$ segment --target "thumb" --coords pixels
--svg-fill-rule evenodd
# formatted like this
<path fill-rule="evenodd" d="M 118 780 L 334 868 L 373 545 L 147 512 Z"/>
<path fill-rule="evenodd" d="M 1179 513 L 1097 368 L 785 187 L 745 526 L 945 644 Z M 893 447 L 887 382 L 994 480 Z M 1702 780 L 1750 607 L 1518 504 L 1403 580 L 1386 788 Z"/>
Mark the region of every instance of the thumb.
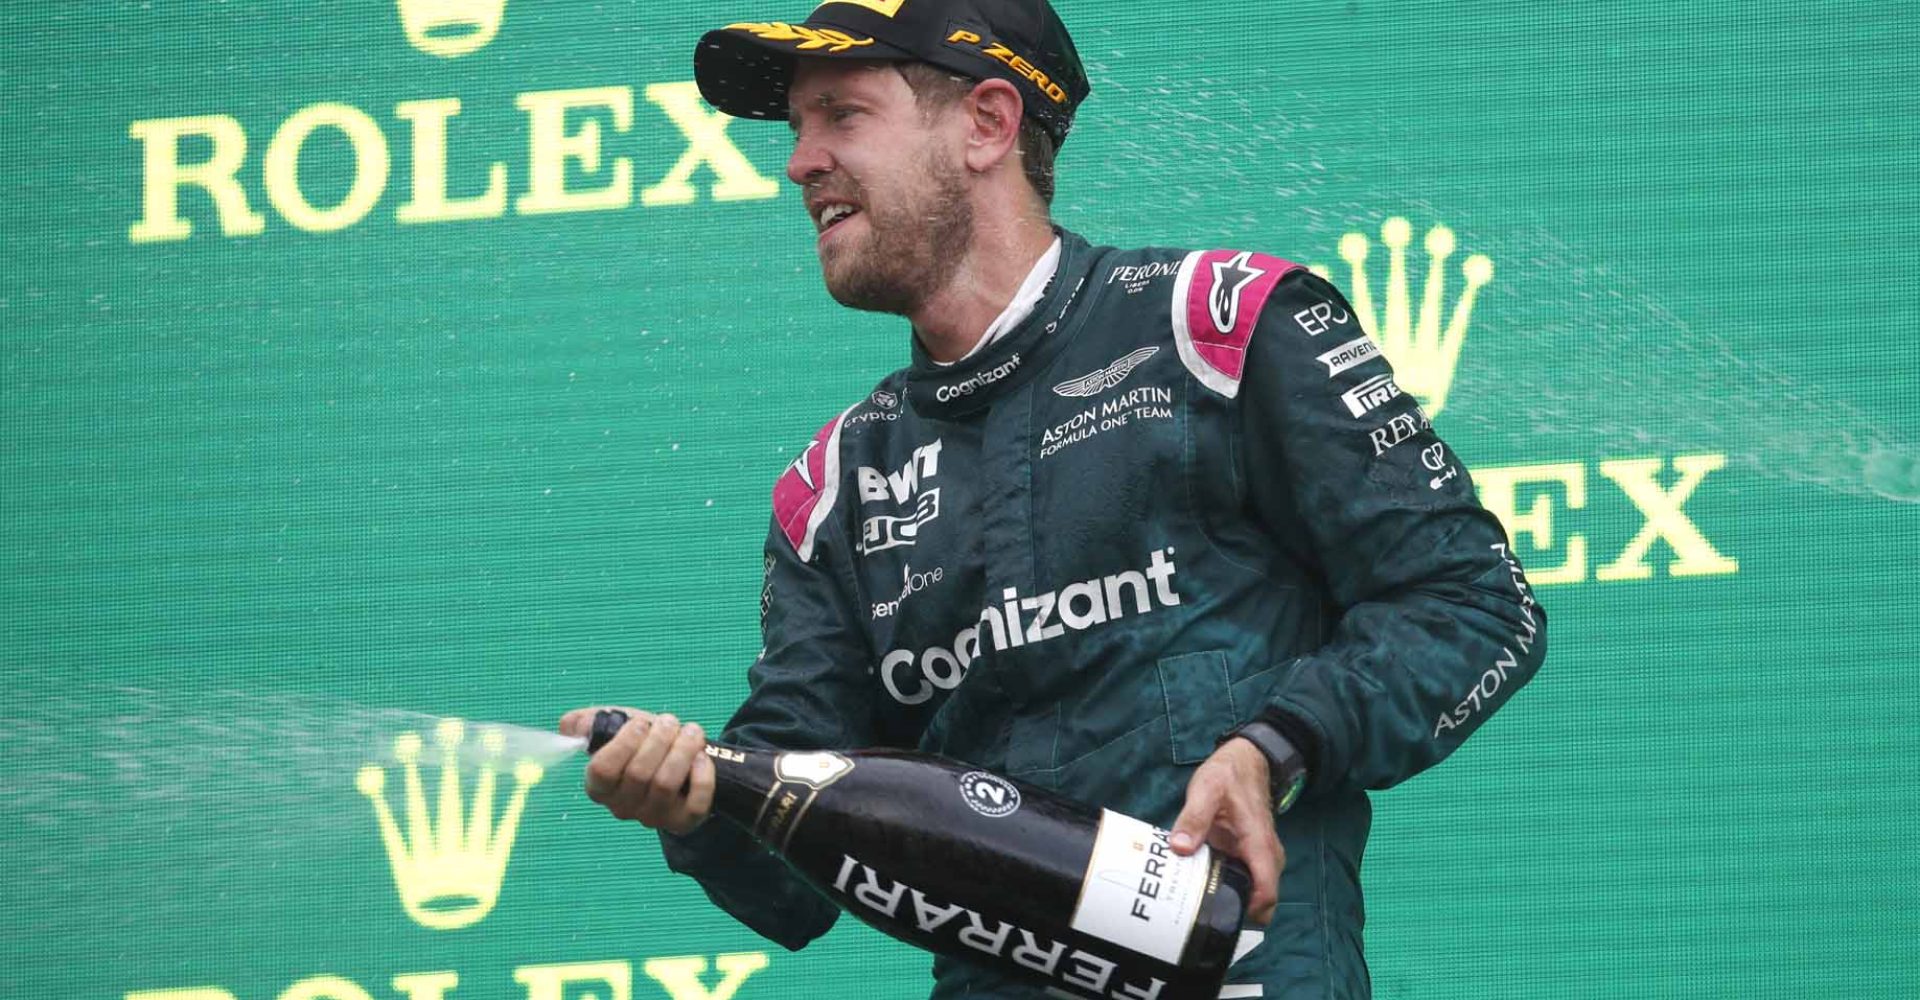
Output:
<path fill-rule="evenodd" d="M 1195 782 L 1189 786 L 1186 804 L 1175 823 L 1171 844 L 1176 854 L 1184 856 L 1193 854 L 1206 840 L 1220 805 L 1219 791 L 1213 782 Z"/>

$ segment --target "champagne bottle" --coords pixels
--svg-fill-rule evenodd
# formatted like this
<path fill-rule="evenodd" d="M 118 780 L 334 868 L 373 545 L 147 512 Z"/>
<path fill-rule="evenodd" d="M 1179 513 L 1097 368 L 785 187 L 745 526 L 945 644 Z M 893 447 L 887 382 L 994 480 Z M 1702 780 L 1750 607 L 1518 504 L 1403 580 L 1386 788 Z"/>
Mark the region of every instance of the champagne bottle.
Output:
<path fill-rule="evenodd" d="M 707 744 L 717 776 L 713 812 L 741 826 L 847 911 L 882 932 L 927 950 L 971 960 L 1044 986 L 1057 995 L 1103 1000 L 1213 1000 L 1233 958 L 1251 876 L 1240 862 L 1204 847 L 1188 858 L 1172 853 L 1168 831 L 940 756 L 897 750 L 782 752 Z M 626 723 L 626 713 L 607 709 L 597 714 L 588 749 L 596 752 Z"/>

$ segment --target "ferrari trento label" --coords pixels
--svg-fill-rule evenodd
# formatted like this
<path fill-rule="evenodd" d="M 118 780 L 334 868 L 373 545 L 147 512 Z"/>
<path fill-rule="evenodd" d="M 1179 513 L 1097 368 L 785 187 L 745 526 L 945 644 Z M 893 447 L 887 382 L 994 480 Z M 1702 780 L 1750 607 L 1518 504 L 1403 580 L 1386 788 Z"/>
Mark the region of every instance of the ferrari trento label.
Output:
<path fill-rule="evenodd" d="M 840 754 L 827 751 L 781 753 L 776 757 L 774 769 L 776 777 L 782 782 L 797 782 L 817 790 L 823 789 L 851 771 L 855 766 L 852 760 Z"/>
<path fill-rule="evenodd" d="M 781 753 L 774 760 L 775 783 L 770 787 L 752 826 L 753 834 L 781 851 L 785 850 L 820 791 L 851 772 L 856 767 L 852 760 L 840 754 L 827 751 Z"/>
<path fill-rule="evenodd" d="M 1210 848 L 1203 846 L 1192 857 L 1174 855 L 1169 842 L 1170 832 L 1133 818 L 1104 810 L 1071 928 L 1163 961 L 1177 964 L 1195 923 L 1206 888 L 1211 865 Z"/>
<path fill-rule="evenodd" d="M 1117 1000 L 1153 1000 L 1163 995 L 1167 982 L 1149 975 L 1134 977 L 1116 961 L 1018 926 L 995 915 L 943 900 L 939 895 L 894 879 L 849 854 L 843 854 L 841 865 L 830 886 L 851 910 L 876 925 L 923 934 L 934 942 L 926 947 L 965 954 L 962 948 L 1025 968 L 1060 985 L 1048 989 L 1048 996 L 1111 997 Z"/>

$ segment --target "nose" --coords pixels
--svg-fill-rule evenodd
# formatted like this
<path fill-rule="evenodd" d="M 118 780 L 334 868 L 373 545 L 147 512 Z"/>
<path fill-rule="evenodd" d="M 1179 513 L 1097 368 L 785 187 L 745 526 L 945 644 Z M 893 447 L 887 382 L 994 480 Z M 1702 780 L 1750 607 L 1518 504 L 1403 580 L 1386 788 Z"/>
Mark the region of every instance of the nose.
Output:
<path fill-rule="evenodd" d="M 786 172 L 789 179 L 797 185 L 805 186 L 831 170 L 833 165 L 832 159 L 818 143 L 808 138 L 803 131 L 796 136 L 795 145 L 787 163 Z"/>

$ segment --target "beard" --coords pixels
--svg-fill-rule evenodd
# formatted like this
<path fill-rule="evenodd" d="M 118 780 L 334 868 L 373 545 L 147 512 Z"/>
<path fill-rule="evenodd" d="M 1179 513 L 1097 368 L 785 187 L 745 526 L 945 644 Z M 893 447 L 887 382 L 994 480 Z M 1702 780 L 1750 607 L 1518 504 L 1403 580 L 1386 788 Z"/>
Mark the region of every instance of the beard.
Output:
<path fill-rule="evenodd" d="M 972 240 L 974 218 L 965 187 L 965 174 L 959 163 L 943 160 L 930 144 L 914 164 L 913 184 L 903 185 L 898 197 L 865 202 L 861 213 L 870 234 L 862 244 L 836 246 L 821 263 L 829 294 L 842 305 L 858 310 L 910 315 L 950 281 Z"/>

